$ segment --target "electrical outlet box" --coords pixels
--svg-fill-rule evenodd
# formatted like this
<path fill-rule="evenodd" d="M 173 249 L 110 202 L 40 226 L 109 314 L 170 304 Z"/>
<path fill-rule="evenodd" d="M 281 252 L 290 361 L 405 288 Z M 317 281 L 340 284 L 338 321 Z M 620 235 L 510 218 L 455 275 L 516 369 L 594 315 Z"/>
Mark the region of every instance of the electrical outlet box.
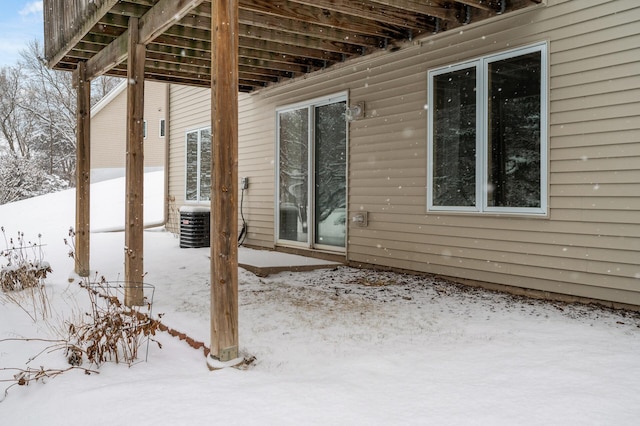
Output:
<path fill-rule="evenodd" d="M 249 178 L 247 177 L 242 177 L 241 180 L 241 189 L 243 190 L 248 189 L 249 183 Z"/>
<path fill-rule="evenodd" d="M 368 212 L 358 212 L 352 216 L 352 221 L 355 226 L 362 227 L 367 227 L 368 225 Z"/>

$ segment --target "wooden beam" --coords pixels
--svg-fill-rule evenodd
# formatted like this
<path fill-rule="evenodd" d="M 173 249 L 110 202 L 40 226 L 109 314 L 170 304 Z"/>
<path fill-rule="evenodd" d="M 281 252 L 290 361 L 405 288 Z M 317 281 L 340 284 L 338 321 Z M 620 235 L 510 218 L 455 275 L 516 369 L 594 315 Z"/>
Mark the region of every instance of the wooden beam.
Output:
<path fill-rule="evenodd" d="M 119 2 L 108 12 L 113 15 L 117 15 L 133 17 L 141 17 L 153 6 L 153 2 L 146 1 L 142 1 L 138 0 L 135 4 L 123 2 Z"/>
<path fill-rule="evenodd" d="M 302 47 L 311 47 L 321 50 L 325 49 L 341 53 L 349 53 L 348 50 L 353 49 L 350 45 L 378 48 L 384 45 L 386 37 L 359 33 L 355 31 L 346 31 L 334 26 L 321 25 L 290 19 L 279 18 L 272 15 L 245 10 L 240 12 L 240 33 L 245 36 L 261 39 L 271 40 L 279 43 L 292 44 Z M 180 37 L 186 40 L 197 40 L 201 41 L 210 39 L 210 19 L 205 17 L 185 17 L 180 23 L 167 30 L 164 34 L 171 36 Z M 335 45 L 324 46 L 329 42 L 334 42 Z"/>
<path fill-rule="evenodd" d="M 240 64 L 243 65 L 283 71 L 292 73 L 292 76 L 304 74 L 316 69 L 322 68 L 325 64 L 302 63 L 295 61 L 300 58 L 292 58 L 283 54 L 277 55 L 272 54 L 262 51 L 250 49 L 240 48 L 239 52 L 240 58 Z"/>
<path fill-rule="evenodd" d="M 145 51 L 145 46 L 139 43 L 138 18 L 131 18 L 129 32 L 127 82 L 127 119 L 126 174 L 125 182 L 126 188 L 125 219 L 125 302 L 127 306 L 142 305 L 144 301 L 143 287 L 142 282 L 144 274 L 143 255 L 143 227 L 144 163 L 143 134 Z"/>
<path fill-rule="evenodd" d="M 173 47 L 153 44 L 147 46 L 147 73 L 151 65 L 159 70 L 166 70 L 188 72 L 193 74 L 209 76 L 208 87 L 210 83 L 210 54 L 205 58 L 201 57 L 189 56 L 187 50 Z M 261 75 L 282 78 L 290 78 L 295 75 L 300 75 L 305 73 L 309 70 L 309 66 L 299 65 L 292 61 L 288 56 L 282 55 L 281 63 L 273 61 L 259 61 L 259 64 L 254 60 L 247 58 L 242 58 L 242 49 L 240 49 L 239 56 L 239 66 L 241 75 L 245 72 Z M 322 67 L 321 63 L 318 67 Z"/>
<path fill-rule="evenodd" d="M 438 3 L 444 3 L 443 1 L 435 2 L 432 0 L 369 0 L 370 2 L 400 9 L 413 13 L 415 13 L 432 16 L 444 20 L 456 21 L 455 10 L 449 9 Z M 482 3 L 483 0 L 476 0 L 476 2 Z"/>
<path fill-rule="evenodd" d="M 454 0 L 455 2 L 470 6 L 487 11 L 491 11 L 495 13 L 499 9 L 501 1 L 495 0 L 486 1 L 481 0 Z"/>
<path fill-rule="evenodd" d="M 87 74 L 93 78 L 100 76 L 110 69 L 116 66 L 127 59 L 128 50 L 127 49 L 129 37 L 128 30 L 123 34 L 97 53 L 94 57 L 89 60 L 87 64 Z"/>
<path fill-rule="evenodd" d="M 376 4 L 369 2 L 346 0 L 289 0 L 289 3 L 302 4 L 314 7 L 323 13 L 338 13 L 357 17 L 361 17 L 390 25 L 408 28 L 415 30 L 424 30 L 428 29 L 425 24 L 424 19 L 430 12 L 426 12 L 423 14 L 413 13 L 391 5 Z M 450 19 L 447 11 L 438 9 L 438 14 L 441 19 Z M 436 9 L 431 12 L 436 13 Z"/>
<path fill-rule="evenodd" d="M 238 223 L 238 53 L 239 44 L 238 29 L 238 0 L 218 0 L 212 3 L 212 27 L 211 34 L 212 56 L 211 98 L 212 144 L 211 261 L 211 358 L 224 362 L 238 359 L 238 249 L 237 245 Z"/>
<path fill-rule="evenodd" d="M 296 57 L 300 63 L 310 60 L 324 60 L 334 62 L 338 62 L 344 59 L 345 55 L 339 52 L 334 48 L 330 50 L 317 49 L 313 47 L 303 47 L 293 44 L 286 44 L 285 40 L 281 40 L 275 37 L 271 37 L 267 34 L 263 34 L 270 39 L 260 38 L 256 38 L 249 35 L 242 34 L 241 40 L 243 48 L 267 52 L 271 55 L 275 54 L 280 55 L 290 55 Z M 359 55 L 361 51 L 356 49 L 348 53 L 355 55 Z"/>
<path fill-rule="evenodd" d="M 353 31 L 346 31 L 340 28 L 292 19 L 288 19 L 258 12 L 248 11 L 241 11 L 240 16 L 240 29 L 242 33 L 260 28 L 277 32 L 292 33 L 312 40 L 316 37 L 319 48 L 324 40 L 336 42 L 341 42 L 363 46 L 370 48 L 379 48 L 383 46 L 387 37 L 376 36 L 360 33 Z M 296 44 L 303 45 L 301 42 Z"/>
<path fill-rule="evenodd" d="M 327 27 L 336 28 L 346 32 L 375 36 L 397 38 L 397 37 L 404 38 L 407 31 L 398 26 L 388 25 L 384 22 L 368 20 L 365 16 L 356 16 L 337 13 L 326 13 L 326 10 L 320 9 L 307 5 L 296 4 L 286 0 L 272 0 L 250 1 L 244 0 L 240 2 L 240 20 L 247 19 L 247 11 L 270 14 L 279 20 L 286 19 L 295 20 L 300 22 L 323 25 Z"/>
<path fill-rule="evenodd" d="M 76 213 L 75 236 L 75 272 L 82 277 L 89 277 L 90 261 L 90 136 L 91 84 L 85 77 L 85 62 L 78 62 L 75 85 L 77 92 L 77 129 L 76 152 Z"/>
<path fill-rule="evenodd" d="M 167 29 L 179 21 L 185 15 L 200 4 L 204 0 L 161 0 L 140 19 L 140 43 L 145 45 L 161 34 Z"/>
<path fill-rule="evenodd" d="M 272 32 L 262 34 L 263 38 L 255 36 L 242 34 L 241 40 L 243 48 L 266 51 L 271 54 L 276 53 L 296 57 L 301 61 L 308 59 L 318 59 L 330 61 L 341 61 L 344 57 L 343 52 L 336 52 L 335 46 L 330 47 L 330 51 L 325 50 L 311 46 L 303 47 L 295 45 L 295 41 L 278 38 Z M 203 32 L 195 31 L 188 36 L 184 34 L 178 36 L 174 30 L 165 33 L 157 38 L 153 43 L 176 48 L 194 49 L 209 52 L 211 51 L 211 45 L 210 41 L 203 41 Z M 360 53 L 357 49 L 350 53 Z M 205 35 L 210 39 L 210 34 Z"/>
<path fill-rule="evenodd" d="M 363 47 L 359 45 L 359 41 L 353 41 L 350 38 L 348 42 L 340 41 L 336 41 L 330 37 L 323 37 L 319 34 L 313 35 L 309 34 L 305 35 L 296 34 L 291 32 L 281 31 L 246 25 L 240 25 L 239 30 L 243 37 L 247 39 L 255 39 L 262 42 L 267 41 L 274 43 L 276 45 L 287 45 L 291 48 L 295 48 L 301 51 L 303 57 L 305 51 L 314 51 L 331 52 L 335 54 L 356 55 L 360 55 L 364 53 Z M 364 45 L 369 45 L 363 38 L 360 42 Z"/>
<path fill-rule="evenodd" d="M 190 11 L 199 5 L 203 0 L 161 0 L 140 18 L 131 17 L 130 19 L 135 19 L 138 24 L 138 43 L 142 45 L 148 44 L 174 24 Z M 107 72 L 111 69 L 127 59 L 127 48 L 129 37 L 128 32 L 130 29 L 119 36 L 97 55 L 88 61 L 87 66 L 87 78 L 92 79 Z"/>

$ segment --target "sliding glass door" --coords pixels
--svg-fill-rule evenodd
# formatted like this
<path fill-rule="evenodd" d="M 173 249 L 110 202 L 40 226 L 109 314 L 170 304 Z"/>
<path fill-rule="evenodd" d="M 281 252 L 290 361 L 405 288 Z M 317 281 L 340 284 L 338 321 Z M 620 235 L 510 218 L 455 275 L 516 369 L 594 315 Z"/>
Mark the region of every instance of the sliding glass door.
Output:
<path fill-rule="evenodd" d="M 345 118 L 346 96 L 340 96 L 326 99 L 288 109 L 278 110 L 278 161 L 277 238 L 280 243 L 315 248 L 339 250 L 345 248 L 346 222 L 346 122 Z"/>

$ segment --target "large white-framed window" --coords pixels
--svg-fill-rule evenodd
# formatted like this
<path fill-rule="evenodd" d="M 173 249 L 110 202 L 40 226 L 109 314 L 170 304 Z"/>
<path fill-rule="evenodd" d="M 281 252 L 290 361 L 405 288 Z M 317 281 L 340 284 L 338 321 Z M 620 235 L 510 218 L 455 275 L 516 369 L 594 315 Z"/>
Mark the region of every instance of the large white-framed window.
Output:
<path fill-rule="evenodd" d="M 206 202 L 210 201 L 211 189 L 211 166 L 212 162 L 211 151 L 211 136 L 210 127 L 185 132 L 186 133 L 185 142 L 185 200 L 188 202 Z"/>
<path fill-rule="evenodd" d="M 338 251 L 344 251 L 346 240 L 346 210 L 347 124 L 345 116 L 347 101 L 347 93 L 341 93 L 277 109 L 276 114 L 277 140 L 277 160 L 276 177 L 277 181 L 276 208 L 276 242 L 287 245 Z"/>
<path fill-rule="evenodd" d="M 429 211 L 440 211 L 547 215 L 547 44 L 540 43 L 428 71 L 428 162 L 427 207 Z"/>

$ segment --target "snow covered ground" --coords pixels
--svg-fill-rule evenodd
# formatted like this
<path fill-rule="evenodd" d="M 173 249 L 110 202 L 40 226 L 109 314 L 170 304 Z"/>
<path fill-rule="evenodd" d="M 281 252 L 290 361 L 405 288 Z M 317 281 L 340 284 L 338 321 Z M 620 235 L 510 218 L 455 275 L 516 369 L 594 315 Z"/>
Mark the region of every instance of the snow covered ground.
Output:
<path fill-rule="evenodd" d="M 45 381 L 11 388 L 0 405 L 0 423 L 4 425 L 220 425 L 225 424 L 270 425 L 637 425 L 640 417 L 640 315 L 588 306 L 547 303 L 464 287 L 432 279 L 340 267 L 304 273 L 284 273 L 261 278 L 241 269 L 239 288 L 241 353 L 256 360 L 246 369 L 208 370 L 203 353 L 162 332 L 157 337 L 164 347 L 150 344 L 147 361 L 131 366 L 108 363 L 90 376 L 77 369 Z M 63 241 L 74 220 L 74 192 L 67 191 L 0 207 L 0 221 L 9 235 L 21 230 L 29 240 L 42 233 L 46 259 L 55 271 L 46 281 L 54 313 L 49 321 L 34 322 L 20 308 L 0 296 L 0 380 L 10 380 L 14 372 L 8 368 L 67 368 L 62 351 L 45 352 L 28 362 L 49 344 L 20 338 L 52 338 L 83 302 L 76 283 L 67 281 L 73 266 Z M 179 239 L 159 229 L 145 232 L 146 281 L 155 286 L 154 313 L 164 313 L 163 323 L 209 344 L 209 249 L 179 249 Z M 123 232 L 92 233 L 92 268 L 114 282 L 123 278 Z M 96 229 L 117 229 L 122 223 L 122 180 L 97 183 L 92 193 L 92 218 Z M 162 173 L 147 174 L 149 223 L 162 218 Z M 0 398 L 11 382 L 0 382 Z"/>

